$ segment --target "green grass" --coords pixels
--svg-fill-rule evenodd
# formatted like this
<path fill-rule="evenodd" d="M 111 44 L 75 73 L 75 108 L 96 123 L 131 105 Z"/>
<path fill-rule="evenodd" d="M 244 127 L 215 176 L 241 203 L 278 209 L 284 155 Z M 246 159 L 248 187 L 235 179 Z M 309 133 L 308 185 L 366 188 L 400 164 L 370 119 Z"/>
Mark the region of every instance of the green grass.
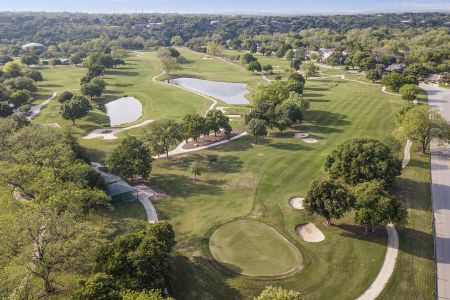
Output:
<path fill-rule="evenodd" d="M 399 254 L 394 273 L 389 283 L 378 299 L 434 299 L 434 263 L 433 258 L 434 254 L 432 226 L 431 198 L 430 185 L 429 157 L 418 154 L 419 150 L 417 146 L 413 144 L 412 151 L 412 157 L 409 164 L 403 171 L 401 176 L 397 181 L 394 192 L 408 209 L 409 216 L 407 225 L 397 227 L 400 239 Z"/>
<path fill-rule="evenodd" d="M 386 249 L 386 232 L 381 229 L 375 234 L 365 234 L 359 227 L 354 225 L 352 215 L 348 214 L 333 227 L 327 227 L 322 219 L 308 216 L 303 211 L 293 210 L 287 202 L 293 196 L 304 196 L 311 182 L 324 175 L 323 165 L 326 156 L 344 140 L 359 137 L 385 138 L 394 128 L 394 115 L 405 102 L 398 97 L 381 93 L 380 87 L 335 79 L 319 79 L 307 81 L 304 96 L 311 101 L 311 110 L 305 114 L 305 122 L 301 126 L 282 134 L 274 133 L 255 146 L 253 138 L 249 136 L 214 149 L 154 162 L 151 182 L 167 193 L 167 198 L 155 203 L 159 217 L 173 223 L 178 243 L 174 255 L 169 287 L 177 299 L 248 299 L 259 293 L 266 285 L 271 284 L 300 291 L 305 299 L 355 299 L 371 284 L 380 269 Z M 401 250 L 394 275 L 381 299 L 398 299 L 426 299 L 433 288 L 432 275 L 433 267 L 429 252 L 433 242 L 428 235 L 431 225 L 429 207 L 428 161 L 422 157 L 414 155 L 411 163 L 398 182 L 396 193 L 409 207 L 409 224 L 399 229 Z M 302 253 L 303 270 L 289 277 L 263 280 L 240 275 L 218 265 L 210 251 L 209 245 L 210 237 L 220 225 L 236 219 L 253 219 L 271 226 Z M 161 72 L 154 52 L 144 52 L 130 58 L 126 66 L 108 72 L 105 77 L 109 85 L 104 98 L 110 99 L 124 95 L 133 95 L 143 102 L 144 116 L 138 121 L 168 117 L 178 119 L 188 112 L 203 113 L 211 103 L 202 97 L 174 87 L 152 82 L 151 78 Z M 260 82 L 261 78 L 224 61 L 203 59 L 203 55 L 181 48 L 187 62 L 176 76 L 192 76 L 212 80 L 248 82 Z M 72 68 L 63 67 L 54 69 L 46 68 L 44 75 L 60 88 L 77 86 L 78 80 L 84 73 Z M 118 227 L 135 219 L 145 219 L 145 213 L 136 202 L 111 212 L 102 215 Z M 312 221 L 325 235 L 325 241 L 318 243 L 308 243 L 299 239 L 295 232 L 296 225 Z M 96 139 L 80 141 L 88 148 L 92 159 L 99 160 L 112 150 L 120 140 L 107 141 Z M 104 123 L 105 114 L 99 110 L 79 122 L 77 132 L 81 134 Z M 57 113 L 59 105 L 55 101 L 35 120 L 40 123 L 57 122 L 64 125 Z M 198 159 L 204 168 L 199 180 L 193 182 L 188 165 Z M 297 131 L 307 131 L 320 141 L 316 144 L 307 144 L 292 135 Z M 261 57 L 259 61 L 283 67 L 288 62 L 272 57 Z M 208 165 L 205 157 L 209 152 L 219 155 L 219 163 Z M 231 106 L 226 113 L 246 113 L 247 107 Z M 141 135 L 141 128 L 120 133 L 119 137 L 130 135 Z M 40 94 L 49 93 L 57 88 L 41 85 Z M 241 243 L 251 237 L 240 235 L 236 242 Z M 243 120 L 231 121 L 241 128 Z M 409 193 L 411 201 L 406 197 L 401 193 Z M 421 95 L 420 101 L 426 101 L 426 96 Z"/>
<path fill-rule="evenodd" d="M 222 61 L 215 57 L 211 57 L 211 59 L 203 59 L 208 56 L 206 54 L 194 52 L 186 48 L 178 48 L 179 52 L 186 60 L 182 65 L 182 69 L 173 72 L 174 77 L 193 77 L 215 81 L 238 82 L 250 83 L 257 82 L 264 82 L 259 75 L 254 75 L 249 71 L 242 68 L 239 64 L 235 64 Z"/>
<path fill-rule="evenodd" d="M 127 125 L 135 124 L 148 119 L 154 119 L 167 118 L 180 119 L 187 113 L 204 113 L 211 103 L 207 99 L 189 92 L 163 84 L 153 82 L 152 78 L 161 72 L 159 63 L 156 57 L 156 52 L 133 53 L 133 56 L 126 60 L 127 64 L 116 69 L 106 71 L 103 77 L 108 85 L 101 99 L 94 101 L 95 110 L 91 111 L 88 116 L 77 121 L 77 126 L 73 129 L 80 134 L 86 134 L 93 129 L 102 127 L 103 124 L 109 124 L 109 119 L 101 108 L 102 104 L 126 95 L 135 97 L 140 100 L 143 106 L 143 114 L 140 119 Z M 40 84 L 38 94 L 43 98 L 55 91 L 79 89 L 79 79 L 88 71 L 83 68 L 65 67 L 61 66 L 56 68 L 41 68 L 43 75 L 52 84 L 46 82 Z M 44 123 L 57 122 L 61 125 L 70 125 L 69 121 L 62 119 L 59 114 L 59 102 L 51 101 L 49 105 L 42 110 L 40 115 L 34 120 L 38 123 Z"/>
<path fill-rule="evenodd" d="M 304 196 L 311 181 L 324 175 L 323 165 L 326 155 L 344 140 L 357 137 L 371 137 L 382 138 L 393 130 L 393 116 L 403 103 L 397 97 L 383 94 L 378 86 L 369 86 L 337 79 L 318 79 L 306 83 L 305 97 L 311 101 L 311 110 L 305 114 L 306 121 L 298 130 L 311 132 L 312 136 L 320 139 L 318 144 L 307 144 L 293 137 L 294 130 L 282 134 L 274 133 L 258 145 L 254 145 L 252 136 L 246 137 L 217 149 L 155 162 L 152 182 L 167 193 L 167 198 L 155 204 L 160 217 L 169 221 L 174 225 L 178 242 L 174 260 L 171 287 L 176 297 L 182 299 L 231 299 L 239 297 L 250 298 L 258 293 L 269 283 L 301 291 L 305 299 L 353 299 L 360 295 L 375 278 L 383 261 L 386 248 L 386 232 L 380 229 L 375 235 L 366 235 L 357 227 L 352 224 L 352 216 L 348 215 L 334 227 L 327 227 L 321 218 L 311 218 L 302 211 L 293 210 L 288 203 L 289 198 L 296 195 Z M 208 246 L 210 236 L 219 225 L 237 218 L 249 218 L 262 221 L 273 227 L 301 251 L 303 258 L 304 270 L 288 278 L 261 281 L 227 272 L 217 268 Z M 327 238 L 322 243 L 308 243 L 300 240 L 295 233 L 296 225 L 313 221 Z M 203 161 L 204 169 L 201 179 L 194 183 L 189 173 L 189 163 L 196 159 Z M 209 167 L 205 162 L 205 155 L 212 152 L 219 156 L 219 164 Z"/>
<path fill-rule="evenodd" d="M 262 222 L 250 220 L 236 220 L 220 226 L 212 235 L 209 243 L 211 252 L 215 259 L 228 269 L 237 273 L 249 276 L 282 276 L 293 273 L 299 270 L 301 266 L 301 255 L 298 249 L 275 230 L 269 226 Z"/>

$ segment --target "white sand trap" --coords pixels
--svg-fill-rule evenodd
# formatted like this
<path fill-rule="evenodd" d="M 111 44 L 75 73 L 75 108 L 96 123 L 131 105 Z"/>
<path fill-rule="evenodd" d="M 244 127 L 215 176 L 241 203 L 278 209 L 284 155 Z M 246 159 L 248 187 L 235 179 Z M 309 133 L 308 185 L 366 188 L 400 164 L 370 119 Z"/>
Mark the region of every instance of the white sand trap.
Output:
<path fill-rule="evenodd" d="M 298 225 L 296 228 L 296 232 L 299 237 L 306 242 L 320 242 L 326 239 L 323 233 L 312 223 L 307 223 L 309 224 Z"/>
<path fill-rule="evenodd" d="M 303 139 L 309 136 L 309 135 L 308 133 L 304 133 L 298 132 L 299 133 L 295 133 L 294 136 L 296 138 Z"/>
<path fill-rule="evenodd" d="M 304 209 L 303 204 L 304 198 L 300 197 L 295 197 L 290 199 L 289 198 L 289 203 L 293 208 L 298 209 Z"/>
<path fill-rule="evenodd" d="M 233 114 L 229 115 L 225 115 L 226 117 L 231 118 L 239 118 L 242 116 L 237 114 L 236 114 Z"/>
<path fill-rule="evenodd" d="M 202 57 L 202 59 L 214 59 L 211 57 Z"/>
<path fill-rule="evenodd" d="M 302 139 L 304 142 L 309 143 L 317 143 L 318 141 L 317 139 L 313 138 L 306 138 Z"/>

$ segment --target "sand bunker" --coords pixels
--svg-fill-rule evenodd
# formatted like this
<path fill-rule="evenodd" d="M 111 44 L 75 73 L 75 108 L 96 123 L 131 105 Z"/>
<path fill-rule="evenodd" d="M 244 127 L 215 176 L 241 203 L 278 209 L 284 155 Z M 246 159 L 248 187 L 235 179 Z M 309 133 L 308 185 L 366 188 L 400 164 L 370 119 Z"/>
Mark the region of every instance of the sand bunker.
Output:
<path fill-rule="evenodd" d="M 308 224 L 298 225 L 296 228 L 296 232 L 299 237 L 306 242 L 320 242 L 324 240 L 325 238 L 324 234 L 312 223 L 306 223 Z"/>
<path fill-rule="evenodd" d="M 293 208 L 298 209 L 304 209 L 303 204 L 304 198 L 300 197 L 295 197 L 290 199 L 289 198 L 289 203 Z"/>
<path fill-rule="evenodd" d="M 302 139 L 304 142 L 309 143 L 317 143 L 318 141 L 317 139 L 313 138 L 306 138 Z"/>
<path fill-rule="evenodd" d="M 211 57 L 202 57 L 202 59 L 208 59 L 209 60 L 214 58 Z"/>
<path fill-rule="evenodd" d="M 309 135 L 308 133 L 304 133 L 298 132 L 299 133 L 295 133 L 294 136 L 296 138 L 303 139 L 309 136 Z"/>
<path fill-rule="evenodd" d="M 217 106 L 216 109 L 222 111 L 222 113 L 225 113 L 227 108 L 229 107 Z"/>

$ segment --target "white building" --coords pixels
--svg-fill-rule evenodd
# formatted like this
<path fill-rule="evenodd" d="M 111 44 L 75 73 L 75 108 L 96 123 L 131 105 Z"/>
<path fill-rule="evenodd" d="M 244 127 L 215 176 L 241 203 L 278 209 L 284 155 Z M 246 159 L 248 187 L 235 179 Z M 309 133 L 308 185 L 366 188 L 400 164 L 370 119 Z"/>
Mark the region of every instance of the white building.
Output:
<path fill-rule="evenodd" d="M 23 45 L 22 48 L 23 49 L 25 50 L 31 48 L 45 48 L 45 46 L 41 44 L 37 43 L 30 43 Z"/>

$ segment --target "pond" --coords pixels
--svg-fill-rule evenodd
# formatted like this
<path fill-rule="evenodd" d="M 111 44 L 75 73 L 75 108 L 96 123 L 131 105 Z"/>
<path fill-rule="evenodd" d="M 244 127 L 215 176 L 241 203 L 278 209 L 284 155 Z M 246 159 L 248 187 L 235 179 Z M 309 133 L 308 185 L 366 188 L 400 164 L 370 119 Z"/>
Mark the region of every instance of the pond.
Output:
<path fill-rule="evenodd" d="M 204 95 L 212 97 L 220 100 L 229 104 L 247 104 L 249 103 L 248 99 L 243 96 L 248 92 L 246 88 L 247 85 L 243 83 L 238 83 L 222 82 L 205 80 L 193 78 L 177 78 L 169 81 L 173 84 L 181 86 L 186 88 L 200 93 Z"/>
<path fill-rule="evenodd" d="M 132 122 L 138 120 L 142 115 L 142 105 L 140 101 L 133 97 L 123 97 L 116 100 L 109 102 L 105 105 L 107 113 L 110 119 L 110 126 L 115 126 L 124 124 Z"/>

